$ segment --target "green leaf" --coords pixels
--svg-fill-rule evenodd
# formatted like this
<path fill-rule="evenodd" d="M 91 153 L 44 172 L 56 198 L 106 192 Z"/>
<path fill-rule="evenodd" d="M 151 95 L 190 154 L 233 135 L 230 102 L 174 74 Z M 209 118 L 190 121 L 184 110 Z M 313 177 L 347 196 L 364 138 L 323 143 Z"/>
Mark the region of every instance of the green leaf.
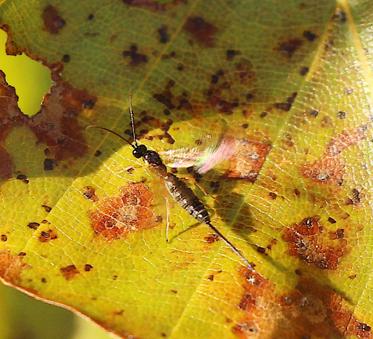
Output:
<path fill-rule="evenodd" d="M 3 81 L 0 100 L 2 177 L 0 227 L 1 234 L 0 271 L 2 279 L 37 296 L 77 310 L 120 336 L 190 338 L 303 337 L 370 337 L 373 322 L 371 273 L 372 171 L 372 3 L 368 1 L 240 1 L 79 1 L 36 1 L 7 0 L 0 6 L 0 21 L 9 34 L 8 53 L 23 52 L 50 67 L 55 84 L 38 114 L 29 119 L 19 111 L 13 89 Z M 200 194 L 192 174 L 178 170 L 213 212 L 213 222 L 255 265 L 255 272 L 248 271 L 222 241 L 216 241 L 207 226 L 190 227 L 197 222 L 176 204 L 171 207 L 172 242 L 165 242 L 164 194 L 158 191 L 161 185 L 141 160 L 132 158 L 130 147 L 112 136 L 83 128 L 89 124 L 104 126 L 121 133 L 129 127 L 128 108 L 131 93 L 140 142 L 157 151 L 198 144 L 201 136 L 217 129 L 222 119 L 239 141 L 239 150 L 225 168 L 206 174 L 198 183 L 208 194 Z"/>

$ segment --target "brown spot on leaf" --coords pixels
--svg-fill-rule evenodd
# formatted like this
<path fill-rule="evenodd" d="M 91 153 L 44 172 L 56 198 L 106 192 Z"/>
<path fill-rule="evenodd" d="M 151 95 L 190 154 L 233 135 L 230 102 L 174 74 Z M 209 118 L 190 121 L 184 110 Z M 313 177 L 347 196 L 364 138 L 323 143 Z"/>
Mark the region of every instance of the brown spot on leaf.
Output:
<path fill-rule="evenodd" d="M 345 170 L 345 166 L 343 161 L 339 156 L 342 151 L 351 146 L 356 144 L 367 137 L 367 132 L 368 126 L 365 124 L 353 129 L 343 132 L 329 142 L 326 148 L 324 155 L 321 159 L 317 160 L 312 163 L 303 165 L 301 168 L 301 172 L 304 176 L 309 178 L 318 183 L 328 183 L 336 185 L 341 185 L 343 182 L 343 177 Z"/>
<path fill-rule="evenodd" d="M 72 264 L 65 267 L 60 268 L 60 271 L 66 280 L 70 280 L 74 278 L 76 275 L 80 273 L 80 272 L 76 267 L 74 264 Z"/>
<path fill-rule="evenodd" d="M 66 23 L 64 19 L 60 16 L 58 11 L 57 8 L 51 5 L 49 5 L 44 8 L 42 15 L 42 17 L 44 24 L 44 26 L 47 31 L 52 34 L 57 34 L 64 27 Z"/>
<path fill-rule="evenodd" d="M 362 196 L 360 191 L 358 189 L 354 188 L 351 193 L 350 197 L 346 199 L 346 205 L 358 205 L 361 201 Z"/>
<path fill-rule="evenodd" d="M 1 236 L 1 241 L 6 242 L 8 239 L 7 235 L 3 234 Z"/>
<path fill-rule="evenodd" d="M 84 266 L 84 270 L 87 272 L 91 271 L 93 268 L 94 267 L 90 264 L 85 264 Z"/>
<path fill-rule="evenodd" d="M 166 25 L 162 25 L 158 30 L 159 38 L 160 43 L 162 43 L 164 44 L 168 42 L 170 38 L 169 36 L 168 29 Z"/>
<path fill-rule="evenodd" d="M 46 158 L 45 160 L 44 158 L 43 166 L 45 171 L 49 171 L 53 170 L 55 165 L 55 161 L 54 159 Z"/>
<path fill-rule="evenodd" d="M 299 223 L 288 227 L 284 230 L 283 239 L 288 243 L 289 253 L 291 255 L 299 258 L 307 263 L 312 264 L 321 269 L 328 269 L 333 270 L 337 269 L 340 260 L 347 252 L 347 241 L 336 236 L 336 239 L 329 239 L 323 232 L 323 228 L 320 223 L 318 216 L 308 217 L 304 219 Z"/>
<path fill-rule="evenodd" d="M 275 103 L 274 106 L 276 108 L 283 111 L 288 111 L 290 110 L 295 99 L 297 95 L 297 92 L 294 92 L 287 98 L 285 102 Z"/>
<path fill-rule="evenodd" d="M 350 130 L 344 131 L 336 137 L 331 140 L 327 146 L 326 150 L 326 154 L 330 156 L 335 156 L 337 155 L 347 148 L 353 145 L 356 145 L 359 141 L 364 140 L 367 136 L 368 125 L 362 125 L 358 127 Z"/>
<path fill-rule="evenodd" d="M 41 205 L 48 214 L 52 209 L 53 208 L 47 205 L 43 204 L 44 205 Z"/>
<path fill-rule="evenodd" d="M 9 250 L 0 250 L 0 277 L 11 284 L 15 284 L 19 281 L 22 270 L 30 266 L 23 262 L 23 256 L 12 255 Z"/>
<path fill-rule="evenodd" d="M 132 66 L 138 66 L 140 65 L 148 62 L 148 57 L 144 54 L 139 53 L 137 45 L 133 44 L 132 44 L 129 49 L 130 50 L 124 50 L 122 53 L 123 57 L 131 59 L 130 60 L 129 65 Z"/>
<path fill-rule="evenodd" d="M 317 160 L 310 164 L 306 164 L 301 167 L 301 173 L 306 177 L 311 179 L 315 182 L 324 184 L 328 184 L 341 185 L 343 181 L 343 177 L 345 168 L 344 163 L 337 157 L 327 156 L 319 160 Z"/>
<path fill-rule="evenodd" d="M 232 158 L 230 159 L 229 163 L 230 167 L 226 174 L 227 178 L 237 178 L 246 179 L 254 183 L 256 179 L 259 174 L 260 170 L 263 165 L 267 155 L 271 148 L 270 144 L 267 142 L 261 142 L 253 140 L 236 140 L 236 151 Z"/>
<path fill-rule="evenodd" d="M 26 175 L 22 174 L 18 174 L 16 178 L 16 179 L 21 181 L 25 183 L 26 184 L 30 183 L 29 182 L 29 181 Z"/>
<path fill-rule="evenodd" d="M 38 222 L 29 222 L 27 226 L 32 229 L 36 230 L 40 225 Z"/>
<path fill-rule="evenodd" d="M 94 202 L 97 202 L 98 200 L 98 198 L 95 193 L 95 189 L 91 186 L 85 186 L 83 189 L 83 195 L 86 199 L 91 200 Z"/>
<path fill-rule="evenodd" d="M 54 240 L 58 238 L 57 233 L 54 229 L 49 229 L 45 231 L 42 231 L 39 236 L 39 241 L 42 242 L 48 242 L 52 240 Z"/>
<path fill-rule="evenodd" d="M 305 67 L 301 67 L 299 71 L 299 74 L 303 76 L 307 74 L 309 71 L 309 67 L 303 66 Z"/>
<path fill-rule="evenodd" d="M 254 95 L 244 90 L 248 86 L 252 87 L 255 81 L 256 74 L 255 74 L 252 63 L 246 57 L 241 57 L 235 62 L 225 63 L 225 69 L 219 68 L 214 72 L 211 75 L 209 87 L 204 91 L 204 95 L 206 98 L 206 104 L 212 108 L 222 113 L 228 114 L 232 114 L 234 109 L 238 108 L 241 102 L 245 104 L 245 114 L 249 115 L 247 101 L 250 101 Z"/>
<path fill-rule="evenodd" d="M 113 240 L 118 239 L 131 232 L 141 231 L 140 230 L 154 227 L 156 224 L 156 219 L 151 209 L 152 194 L 146 186 L 142 183 L 133 183 L 120 188 L 120 196 L 107 198 L 98 203 L 96 210 L 90 212 L 91 225 L 95 233 L 103 236 L 108 240 Z"/>
<path fill-rule="evenodd" d="M 38 114 L 29 119 L 28 124 L 37 137 L 39 141 L 48 145 L 49 152 L 54 155 L 54 159 L 58 160 L 83 156 L 88 149 L 83 136 L 82 129 L 78 122 L 78 118 L 79 114 L 84 108 L 85 103 L 89 100 L 95 102 L 96 98 L 84 90 L 79 90 L 74 88 L 70 85 L 60 80 L 57 80 L 51 91 L 44 99 L 41 110 Z M 47 170 L 53 169 L 47 163 Z"/>
<path fill-rule="evenodd" d="M 297 38 L 291 38 L 285 41 L 281 41 L 277 47 L 276 48 L 280 53 L 290 59 L 298 49 L 302 46 L 303 42 L 301 39 Z"/>
<path fill-rule="evenodd" d="M 237 306 L 244 314 L 240 321 L 232 327 L 232 331 L 238 338 L 245 339 L 253 337 L 262 338 L 337 338 L 355 335 L 360 338 L 364 337 L 372 338 L 371 330 L 368 324 L 358 321 L 347 308 L 348 303 L 344 301 L 342 297 L 329 287 L 321 285 L 314 280 L 300 275 L 297 286 L 292 290 L 279 296 L 273 284 L 256 273 L 243 268 L 240 272 L 243 290 L 241 299 Z"/>
<path fill-rule="evenodd" d="M 218 235 L 214 233 L 215 234 L 211 234 L 207 236 L 204 237 L 206 238 L 204 238 L 206 242 L 210 244 L 215 242 L 219 240 L 220 239 Z"/>
<path fill-rule="evenodd" d="M 303 37 L 307 39 L 307 40 L 311 42 L 315 40 L 317 37 L 317 35 L 311 31 L 307 30 L 303 32 Z"/>
<path fill-rule="evenodd" d="M 201 46 L 206 47 L 213 47 L 214 45 L 215 35 L 218 31 L 216 27 L 207 21 L 203 18 L 199 16 L 192 16 L 187 19 L 183 29 L 191 35 L 193 39 L 197 41 Z"/>
<path fill-rule="evenodd" d="M 226 57 L 228 61 L 232 61 L 236 55 L 238 55 L 241 53 L 238 51 L 233 49 L 230 49 L 226 50 Z"/>

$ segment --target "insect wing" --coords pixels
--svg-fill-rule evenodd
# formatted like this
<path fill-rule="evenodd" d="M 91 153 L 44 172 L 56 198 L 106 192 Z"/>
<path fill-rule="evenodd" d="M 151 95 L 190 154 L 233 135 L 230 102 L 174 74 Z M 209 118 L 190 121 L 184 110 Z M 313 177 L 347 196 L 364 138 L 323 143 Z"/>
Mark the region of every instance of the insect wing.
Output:
<path fill-rule="evenodd" d="M 203 136 L 196 139 L 196 146 L 190 147 L 184 147 L 166 151 L 159 153 L 167 166 L 175 168 L 181 168 L 194 167 L 199 174 L 203 174 L 207 172 L 218 165 L 222 162 L 231 158 L 235 152 L 237 143 L 234 137 L 227 132 L 226 126 L 220 126 L 220 130 L 219 133 L 208 133 Z"/>

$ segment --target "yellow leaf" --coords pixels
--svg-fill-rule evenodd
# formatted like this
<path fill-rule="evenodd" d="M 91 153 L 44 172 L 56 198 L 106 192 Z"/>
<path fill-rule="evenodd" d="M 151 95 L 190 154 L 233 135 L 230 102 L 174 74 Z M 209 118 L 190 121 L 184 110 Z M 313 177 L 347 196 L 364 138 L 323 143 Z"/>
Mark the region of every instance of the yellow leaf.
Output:
<path fill-rule="evenodd" d="M 40 297 L 79 311 L 118 335 L 148 338 L 198 338 L 353 337 L 372 337 L 373 314 L 370 307 L 372 296 L 371 268 L 372 180 L 372 2 L 362 0 L 318 1 L 178 1 L 127 0 L 119 1 L 35 1 L 7 0 L 0 5 L 0 23 L 8 33 L 8 52 L 23 52 L 35 60 L 40 60 L 51 69 L 54 85 L 34 118 L 26 117 L 18 108 L 14 90 L 2 79 L 0 102 L 0 175 L 4 178 L 0 190 L 0 233 L 5 236 L 0 245 L 0 274 L 5 281 Z M 218 122 L 223 120 L 239 141 L 239 150 L 224 170 L 213 170 L 197 180 L 208 196 L 199 195 L 192 173 L 177 171 L 213 212 L 212 222 L 255 264 L 255 272 L 249 271 L 221 240 L 216 241 L 206 225 L 192 226 L 197 222 L 175 203 L 171 209 L 172 242 L 165 242 L 164 196 L 144 162 L 133 158 L 129 145 L 100 131 L 83 129 L 90 123 L 130 135 L 128 108 L 132 93 L 139 141 L 151 149 L 158 151 L 198 144 L 201 136 L 217 129 Z"/>

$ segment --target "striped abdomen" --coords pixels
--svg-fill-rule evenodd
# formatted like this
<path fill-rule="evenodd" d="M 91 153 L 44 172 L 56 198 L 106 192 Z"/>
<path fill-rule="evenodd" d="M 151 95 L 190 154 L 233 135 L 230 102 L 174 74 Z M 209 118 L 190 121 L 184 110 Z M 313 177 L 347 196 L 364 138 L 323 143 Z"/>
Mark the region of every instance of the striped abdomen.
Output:
<path fill-rule="evenodd" d="M 189 187 L 180 179 L 171 173 L 167 173 L 167 175 L 165 178 L 166 187 L 173 198 L 190 214 L 197 220 L 202 223 L 210 223 L 210 217 L 206 209 L 203 204 Z"/>

